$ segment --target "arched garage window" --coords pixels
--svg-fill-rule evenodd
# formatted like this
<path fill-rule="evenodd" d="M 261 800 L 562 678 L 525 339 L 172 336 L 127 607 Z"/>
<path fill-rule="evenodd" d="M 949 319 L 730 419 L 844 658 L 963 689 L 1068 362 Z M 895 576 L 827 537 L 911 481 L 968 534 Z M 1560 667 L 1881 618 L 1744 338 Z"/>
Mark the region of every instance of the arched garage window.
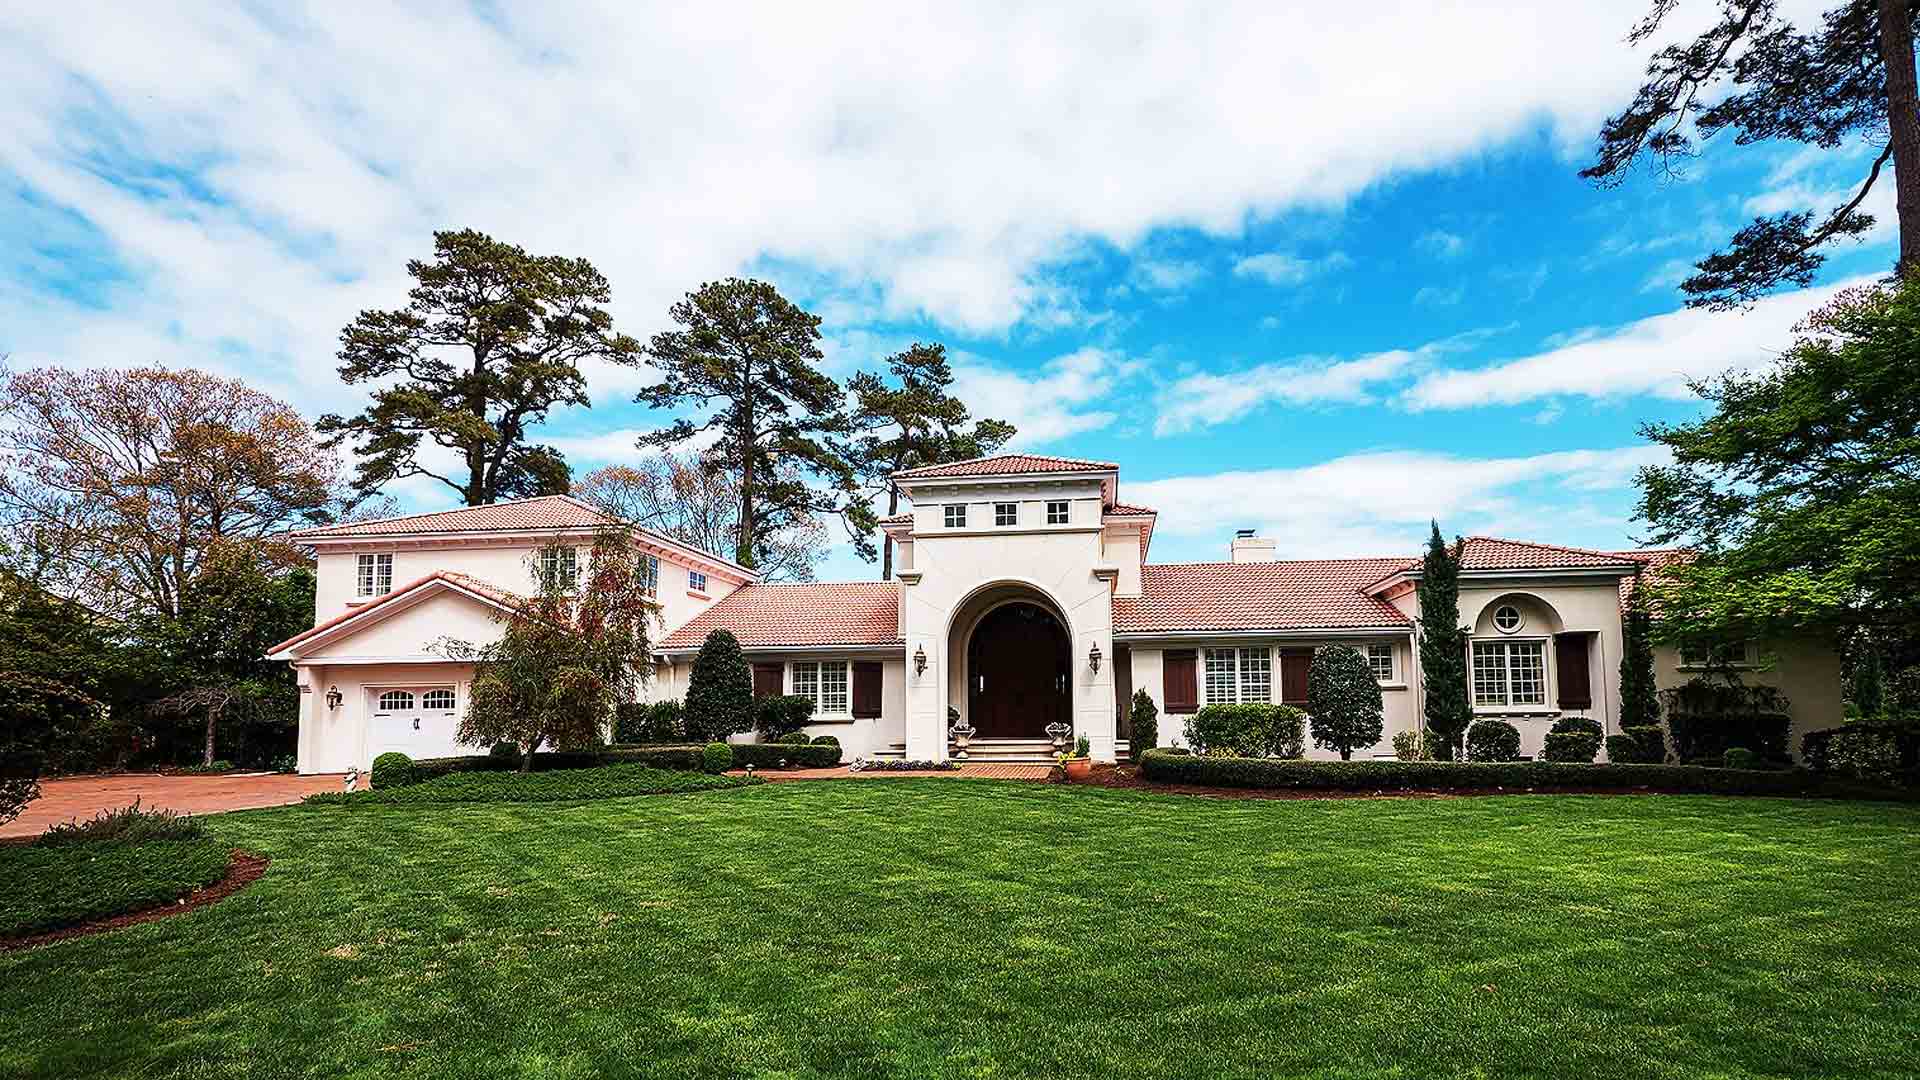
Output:
<path fill-rule="evenodd" d="M 410 711 L 414 705 L 414 696 L 411 692 L 402 690 L 389 690 L 381 694 L 378 700 L 378 706 L 381 711 Z"/>
<path fill-rule="evenodd" d="M 422 708 L 428 710 L 451 710 L 455 708 L 455 696 L 452 690 L 443 688 L 428 691 L 422 696 L 421 703 Z"/>

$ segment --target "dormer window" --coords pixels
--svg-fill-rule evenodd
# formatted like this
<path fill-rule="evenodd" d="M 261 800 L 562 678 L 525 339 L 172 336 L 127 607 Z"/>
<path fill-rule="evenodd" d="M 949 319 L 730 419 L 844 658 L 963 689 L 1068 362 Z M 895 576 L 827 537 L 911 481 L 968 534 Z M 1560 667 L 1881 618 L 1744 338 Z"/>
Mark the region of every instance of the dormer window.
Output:
<path fill-rule="evenodd" d="M 1046 502 L 1046 522 L 1050 525 L 1062 525 L 1070 523 L 1070 502 L 1063 500 Z"/>
<path fill-rule="evenodd" d="M 964 528 L 967 524 L 967 506 L 963 504 L 948 504 L 943 507 L 943 520 L 946 528 Z"/>
<path fill-rule="evenodd" d="M 1017 525 L 1018 519 L 1018 503 L 995 503 L 995 527 L 1008 527 Z"/>
<path fill-rule="evenodd" d="M 361 554 L 357 556 L 357 596 L 362 597 L 372 597 L 384 595 L 392 591 L 393 555 L 389 553 L 377 554 Z"/>

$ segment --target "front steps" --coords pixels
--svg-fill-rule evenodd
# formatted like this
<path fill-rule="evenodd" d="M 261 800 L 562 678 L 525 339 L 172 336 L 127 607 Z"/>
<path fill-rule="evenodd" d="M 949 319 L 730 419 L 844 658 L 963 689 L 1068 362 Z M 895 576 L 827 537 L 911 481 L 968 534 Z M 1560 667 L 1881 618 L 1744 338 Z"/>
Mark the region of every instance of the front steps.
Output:
<path fill-rule="evenodd" d="M 1004 764 L 1055 764 L 1055 759 L 1052 742 L 1048 739 L 985 739 L 976 737 L 971 740 L 964 761 Z M 906 755 L 905 743 L 895 743 L 885 749 L 875 751 L 871 756 L 877 760 L 904 760 Z M 1127 740 L 1117 740 L 1116 755 L 1123 759 L 1128 755 Z M 948 756 L 958 761 L 958 747 L 949 742 Z"/>

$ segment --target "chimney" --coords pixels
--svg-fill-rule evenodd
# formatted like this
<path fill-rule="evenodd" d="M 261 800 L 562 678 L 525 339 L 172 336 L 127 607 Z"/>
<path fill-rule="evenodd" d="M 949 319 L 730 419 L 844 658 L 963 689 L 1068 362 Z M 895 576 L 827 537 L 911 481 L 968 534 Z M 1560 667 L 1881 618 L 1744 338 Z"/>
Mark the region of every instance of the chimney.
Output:
<path fill-rule="evenodd" d="M 1276 540 L 1257 537 L 1253 529 L 1239 529 L 1231 543 L 1231 562 L 1238 563 L 1273 562 L 1276 557 Z"/>

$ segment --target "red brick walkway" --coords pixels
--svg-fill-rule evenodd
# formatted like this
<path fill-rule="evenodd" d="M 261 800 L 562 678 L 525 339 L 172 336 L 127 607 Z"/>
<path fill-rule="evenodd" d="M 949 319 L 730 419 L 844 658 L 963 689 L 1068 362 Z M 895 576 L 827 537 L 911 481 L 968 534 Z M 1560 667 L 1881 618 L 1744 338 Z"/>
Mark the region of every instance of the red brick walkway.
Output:
<path fill-rule="evenodd" d="M 29 804 L 19 818 L 0 826 L 0 837 L 37 835 L 53 824 L 74 819 L 90 819 L 102 810 L 122 808 L 139 799 L 143 807 L 172 809 L 177 812 L 201 814 L 295 803 L 309 793 L 341 789 L 344 777 L 335 775 L 300 776 L 279 774 L 200 776 L 171 776 L 131 773 L 115 775 L 42 780 L 42 797 Z"/>
<path fill-rule="evenodd" d="M 875 770 L 855 772 L 844 766 L 830 768 L 781 770 L 756 770 L 754 774 L 770 781 L 923 777 L 1027 780 L 1046 780 L 1053 766 L 1035 764 L 969 763 L 956 770 L 914 771 L 897 771 Z M 744 770 L 732 770 L 731 775 L 744 775 Z"/>

